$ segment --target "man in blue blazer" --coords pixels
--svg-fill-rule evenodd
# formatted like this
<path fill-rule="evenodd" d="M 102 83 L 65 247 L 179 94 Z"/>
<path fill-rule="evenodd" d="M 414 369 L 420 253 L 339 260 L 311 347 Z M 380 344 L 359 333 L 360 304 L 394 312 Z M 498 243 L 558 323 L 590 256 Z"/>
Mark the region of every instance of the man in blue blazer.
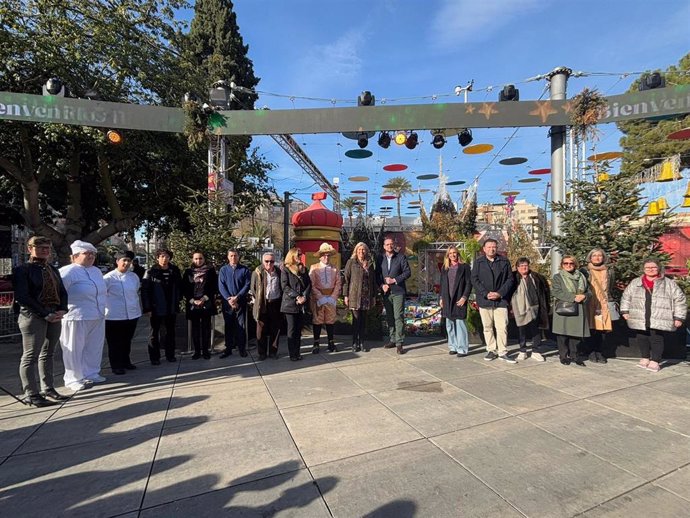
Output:
<path fill-rule="evenodd" d="M 390 341 L 383 347 L 388 348 L 397 347 L 397 354 L 404 354 L 403 343 L 405 335 L 404 322 L 404 301 L 406 293 L 405 281 L 412 274 L 405 254 L 394 251 L 395 239 L 389 236 L 384 239 L 384 253 L 378 259 L 376 265 L 376 273 L 377 283 L 383 294 L 383 299 L 389 331 Z"/>
<path fill-rule="evenodd" d="M 219 358 L 224 358 L 232 354 L 232 348 L 237 347 L 241 356 L 245 358 L 248 354 L 246 350 L 246 320 L 247 297 L 250 287 L 251 273 L 247 267 L 239 263 L 240 259 L 239 251 L 231 248 L 228 252 L 228 263 L 220 268 L 218 279 L 219 291 L 222 297 L 222 304 L 225 327 L 225 349 Z"/>

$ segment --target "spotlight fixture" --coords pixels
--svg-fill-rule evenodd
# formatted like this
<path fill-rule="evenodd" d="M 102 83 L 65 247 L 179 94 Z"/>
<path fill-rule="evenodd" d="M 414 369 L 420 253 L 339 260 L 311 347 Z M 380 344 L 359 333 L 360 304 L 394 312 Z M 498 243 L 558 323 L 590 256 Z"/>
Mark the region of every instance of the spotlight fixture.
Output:
<path fill-rule="evenodd" d="M 58 77 L 53 77 L 48 79 L 44 86 L 42 91 L 43 95 L 60 96 L 64 97 L 69 95 L 69 91 L 67 87 Z"/>
<path fill-rule="evenodd" d="M 418 136 L 416 132 L 411 132 L 407 138 L 405 144 L 406 147 L 411 150 L 415 148 L 418 144 Z"/>
<path fill-rule="evenodd" d="M 108 142 L 109 143 L 113 145 L 118 145 L 122 143 L 123 141 L 123 137 L 121 133 L 119 131 L 115 130 L 109 130 L 106 134 L 106 138 Z"/>
<path fill-rule="evenodd" d="M 407 135 L 404 131 L 401 131 L 397 132 L 394 139 L 396 144 L 398 145 L 402 145 L 406 143 L 407 139 Z"/>
<path fill-rule="evenodd" d="M 472 133 L 470 129 L 465 128 L 458 132 L 458 139 L 461 146 L 464 147 L 468 145 L 472 142 L 473 138 Z"/>
<path fill-rule="evenodd" d="M 665 79 L 658 71 L 653 73 L 644 75 L 640 78 L 639 91 L 642 91 L 660 88 L 665 88 Z"/>
<path fill-rule="evenodd" d="M 368 143 L 368 137 L 366 133 L 360 133 L 357 139 L 358 146 L 363 149 L 367 147 Z"/>
<path fill-rule="evenodd" d="M 432 132 L 433 137 L 432 142 L 432 146 L 437 149 L 442 149 L 446 142 L 446 140 L 442 132 L 438 131 L 440 132 Z"/>
<path fill-rule="evenodd" d="M 380 133 L 378 141 L 378 145 L 383 148 L 386 149 L 390 146 L 391 140 L 391 138 L 388 132 L 384 131 Z"/>
<path fill-rule="evenodd" d="M 359 106 L 375 106 L 375 96 L 369 91 L 363 91 L 358 97 L 357 102 Z"/>
<path fill-rule="evenodd" d="M 499 92 L 499 96 L 498 98 L 499 102 L 510 101 L 519 101 L 519 89 L 515 88 L 515 86 L 511 84 L 504 86 L 502 90 Z"/>
<path fill-rule="evenodd" d="M 213 84 L 208 93 L 209 97 L 209 104 L 213 107 L 221 109 L 229 109 L 230 105 L 232 92 L 230 88 L 225 81 L 218 81 Z"/>

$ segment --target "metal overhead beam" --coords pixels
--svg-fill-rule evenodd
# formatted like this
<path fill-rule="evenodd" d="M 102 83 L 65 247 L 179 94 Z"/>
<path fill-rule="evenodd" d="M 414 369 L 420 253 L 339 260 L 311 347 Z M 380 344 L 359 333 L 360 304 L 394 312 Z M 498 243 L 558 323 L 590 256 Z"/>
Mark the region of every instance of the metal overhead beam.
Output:
<path fill-rule="evenodd" d="M 218 112 L 220 116 L 213 130 L 218 135 L 272 135 L 355 132 L 389 130 L 411 130 L 464 128 L 571 126 L 569 113 L 572 108 L 572 100 L 549 100 L 467 103 L 441 103 L 421 105 L 379 106 L 286 110 L 243 110 Z M 60 97 L 0 92 L 0 119 L 44 123 L 58 123 L 99 127 L 182 133 L 184 120 L 182 109 L 108 102 Z M 690 84 L 607 97 L 608 108 L 599 122 L 606 123 L 645 118 L 653 118 L 680 115 L 690 113 Z"/>
<path fill-rule="evenodd" d="M 339 211 L 340 200 L 340 196 L 337 188 L 328 181 L 328 180 L 302 149 L 296 141 L 288 134 L 277 134 L 271 136 L 288 154 L 302 169 L 308 173 L 311 177 L 324 191 L 330 195 L 333 200 L 334 206 L 334 211 Z"/>

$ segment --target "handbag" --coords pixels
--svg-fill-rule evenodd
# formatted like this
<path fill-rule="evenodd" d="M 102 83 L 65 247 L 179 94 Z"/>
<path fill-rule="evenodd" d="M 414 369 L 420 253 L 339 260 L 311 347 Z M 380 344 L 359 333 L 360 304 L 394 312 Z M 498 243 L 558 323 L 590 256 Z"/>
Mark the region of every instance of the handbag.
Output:
<path fill-rule="evenodd" d="M 610 318 L 613 322 L 620 319 L 620 313 L 618 304 L 614 301 L 608 301 L 608 309 Z"/>
<path fill-rule="evenodd" d="M 557 301 L 555 307 L 555 311 L 557 315 L 564 316 L 578 316 L 579 312 L 579 306 L 577 303 L 568 301 Z"/>

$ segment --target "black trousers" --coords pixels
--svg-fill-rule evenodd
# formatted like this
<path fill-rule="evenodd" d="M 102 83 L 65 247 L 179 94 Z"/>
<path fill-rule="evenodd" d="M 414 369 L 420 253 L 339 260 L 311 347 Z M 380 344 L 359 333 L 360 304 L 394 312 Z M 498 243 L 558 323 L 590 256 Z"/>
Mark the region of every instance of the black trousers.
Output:
<path fill-rule="evenodd" d="M 208 312 L 201 310 L 196 310 L 196 312 L 192 311 L 188 318 L 191 329 L 192 342 L 194 347 L 195 354 L 200 354 L 201 352 L 208 353 L 210 349 L 211 341 L 211 323 L 212 317 Z"/>
<path fill-rule="evenodd" d="M 225 325 L 224 329 L 225 333 L 225 348 L 229 351 L 236 347 L 241 353 L 246 351 L 246 306 L 240 306 L 237 310 L 229 311 L 223 311 L 224 321 Z"/>
<path fill-rule="evenodd" d="M 280 312 L 281 300 L 280 298 L 273 301 L 267 301 L 266 306 L 266 312 L 259 315 L 256 325 L 257 347 L 259 355 L 265 356 L 269 354 L 274 355 L 278 355 L 280 332 L 282 321 L 282 316 Z"/>
<path fill-rule="evenodd" d="M 519 344 L 520 349 L 523 349 L 527 347 L 527 341 L 531 342 L 531 347 L 534 352 L 539 352 L 541 341 L 541 331 L 538 326 L 536 320 L 533 321 L 523 326 L 518 326 Z"/>
<path fill-rule="evenodd" d="M 318 343 L 321 335 L 322 325 L 320 324 L 312 324 L 314 343 Z M 331 343 L 334 339 L 334 324 L 323 324 L 326 329 L 328 340 Z"/>
<path fill-rule="evenodd" d="M 132 340 L 137 327 L 138 318 L 129 320 L 106 320 L 105 325 L 105 334 L 108 347 L 108 353 L 111 369 L 124 369 L 131 364 L 130 356 Z"/>
<path fill-rule="evenodd" d="M 352 310 L 353 322 L 353 344 L 356 343 L 362 344 L 364 337 L 366 320 L 367 310 Z"/>
<path fill-rule="evenodd" d="M 161 326 L 165 328 L 164 346 L 166 358 L 171 359 L 175 357 L 175 332 L 176 314 L 172 313 L 164 316 L 151 315 L 150 323 L 151 325 L 151 331 L 148 349 L 150 360 L 152 361 L 160 359 L 160 350 L 161 342 L 160 338 Z"/>
<path fill-rule="evenodd" d="M 287 322 L 287 338 L 289 355 L 292 358 L 300 356 L 301 342 L 301 335 L 304 318 L 304 313 L 286 313 L 285 315 Z"/>
<path fill-rule="evenodd" d="M 556 335 L 560 359 L 564 359 L 569 358 L 574 360 L 581 356 L 581 354 L 578 350 L 583 338 L 563 335 Z"/>
<path fill-rule="evenodd" d="M 636 330 L 635 340 L 640 350 L 640 357 L 650 359 L 651 361 L 660 362 L 663 355 L 666 338 L 670 333 L 663 331 L 652 329 L 645 331 Z"/>
<path fill-rule="evenodd" d="M 587 347 L 586 354 L 590 354 L 594 352 L 602 353 L 604 344 L 606 339 L 606 332 L 600 331 L 594 329 L 590 329 L 591 336 L 585 341 L 586 349 Z"/>

